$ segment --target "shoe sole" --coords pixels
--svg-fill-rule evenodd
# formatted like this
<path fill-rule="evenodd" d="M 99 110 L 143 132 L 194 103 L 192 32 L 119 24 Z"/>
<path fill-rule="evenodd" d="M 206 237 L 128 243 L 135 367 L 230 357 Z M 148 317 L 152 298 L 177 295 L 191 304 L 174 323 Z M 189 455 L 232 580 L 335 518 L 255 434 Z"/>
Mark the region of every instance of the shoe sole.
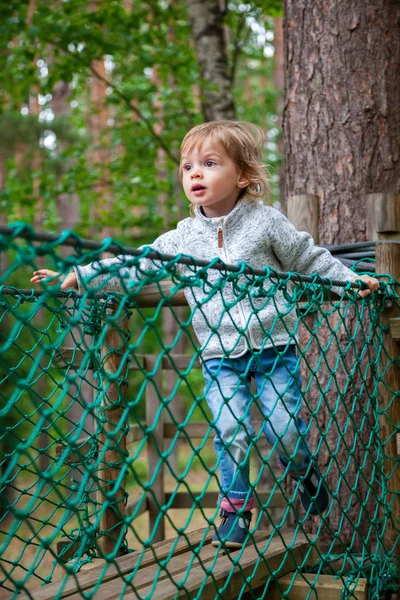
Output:
<path fill-rule="evenodd" d="M 240 543 L 231 542 L 227 541 L 228 542 L 223 543 L 217 540 L 216 541 L 212 541 L 211 544 L 212 546 L 217 547 L 222 546 L 228 548 L 236 548 L 234 549 L 240 548 L 244 545 Z"/>

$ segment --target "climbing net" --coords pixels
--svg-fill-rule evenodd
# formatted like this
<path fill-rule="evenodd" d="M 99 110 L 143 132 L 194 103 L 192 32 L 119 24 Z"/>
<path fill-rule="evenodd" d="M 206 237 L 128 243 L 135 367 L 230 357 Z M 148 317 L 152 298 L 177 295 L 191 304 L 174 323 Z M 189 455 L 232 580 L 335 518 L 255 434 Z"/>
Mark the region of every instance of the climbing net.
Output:
<path fill-rule="evenodd" d="M 398 476 L 393 445 L 397 426 L 389 416 L 399 393 L 388 385 L 388 373 L 395 365 L 388 347 L 388 326 L 383 316 L 388 303 L 399 304 L 394 280 L 381 275 L 380 292 L 363 299 L 358 296 L 359 284 L 250 268 L 244 264 L 228 266 L 216 259 L 207 263 L 190 257 L 161 255 L 148 248 L 127 252 L 126 264 L 136 269 L 137 279 L 127 283 L 119 264 L 99 264 L 104 252 L 126 253 L 111 240 L 90 244 L 68 233 L 58 237 L 39 235 L 21 224 L 0 235 L 1 252 L 0 303 L 0 583 L 12 599 L 22 592 L 34 599 L 41 585 L 60 580 L 59 598 L 68 580 L 74 580 L 83 598 L 95 597 L 111 568 L 120 573 L 112 597 L 158 598 L 201 597 L 207 587 L 208 597 L 223 598 L 234 574 L 238 597 L 264 598 L 283 574 L 289 573 L 289 585 L 281 591 L 285 598 L 300 577 L 313 576 L 309 592 L 323 574 L 341 579 L 345 598 L 355 597 L 358 581 L 367 579 L 371 599 L 397 588 L 400 529 L 398 509 Z M 249 485 L 256 502 L 247 547 L 231 553 L 223 545 L 210 551 L 209 541 L 219 523 L 217 500 L 230 492 L 221 487 L 218 460 L 212 447 L 219 423 L 207 407 L 199 359 L 208 348 L 224 343 L 222 332 L 227 323 L 237 329 L 233 349 L 249 336 L 249 328 L 264 329 L 263 310 L 275 315 L 262 337 L 278 357 L 295 344 L 302 377 L 302 416 L 311 451 L 330 494 L 329 508 L 322 516 L 310 517 L 299 502 L 300 484 L 275 467 L 280 435 L 269 445 L 263 435 L 270 419 L 260 408 L 260 392 L 249 383 L 250 410 L 255 429 L 252 434 Z M 65 274 L 74 266 L 96 263 L 102 276 L 78 291 L 65 292 L 45 282 L 38 291 L 25 288 L 33 270 L 45 266 Z M 85 588 L 77 575 L 84 565 L 101 558 L 103 567 L 95 584 Z M 201 350 L 192 330 L 193 319 L 204 319 L 209 332 Z M 156 565 L 152 580 L 139 584 L 139 575 L 150 554 Z M 186 567 L 174 570 L 174 553 L 184 544 L 189 551 Z M 247 321 L 238 324 L 231 317 L 238 302 L 250 308 Z M 167 554 L 159 554 L 156 543 L 165 536 L 175 538 Z M 196 592 L 189 590 L 190 577 L 197 568 L 203 579 Z M 218 578 L 216 566 L 223 555 L 230 565 L 222 580 Z M 107 292 L 107 282 L 120 278 L 123 293 Z M 135 567 L 123 570 L 119 556 L 133 554 Z M 289 339 L 285 347 L 274 345 L 274 332 L 280 330 Z M 249 546 L 256 554 L 250 570 L 244 566 Z M 280 547 L 279 561 L 269 559 L 269 552 Z M 191 309 L 183 305 L 183 291 L 192 300 Z M 225 400 L 227 406 L 238 391 L 236 386 Z M 233 438 L 247 425 L 238 421 Z M 249 361 L 258 359 L 259 352 L 251 349 Z M 176 596 L 166 596 L 166 588 L 176 590 Z M 222 452 L 230 453 L 230 445 L 223 443 Z M 286 392 L 276 391 L 277 403 Z M 212 299 L 219 310 L 209 311 Z M 273 368 L 264 378 L 273 381 Z M 165 324 L 170 325 L 167 344 Z M 381 389 L 387 401 L 381 404 Z"/>

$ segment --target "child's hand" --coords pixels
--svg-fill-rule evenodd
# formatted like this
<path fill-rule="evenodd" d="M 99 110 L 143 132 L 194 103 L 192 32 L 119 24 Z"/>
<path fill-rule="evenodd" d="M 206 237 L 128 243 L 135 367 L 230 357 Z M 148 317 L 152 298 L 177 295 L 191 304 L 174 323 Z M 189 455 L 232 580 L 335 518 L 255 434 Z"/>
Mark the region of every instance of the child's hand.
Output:
<path fill-rule="evenodd" d="M 38 283 L 45 282 L 47 286 L 52 286 L 56 285 L 60 282 L 61 278 L 61 274 L 57 272 L 47 269 L 41 269 L 34 272 L 32 277 L 30 281 L 33 283 Z M 61 289 L 69 289 L 71 288 L 75 289 L 78 287 L 77 278 L 75 272 L 71 272 L 66 276 L 61 285 Z"/>
<path fill-rule="evenodd" d="M 353 279 L 353 282 L 361 281 L 365 282 L 368 286 L 368 289 L 360 290 L 358 291 L 358 295 L 361 297 L 365 297 L 369 295 L 371 291 L 375 291 L 379 288 L 379 283 L 378 279 L 371 277 L 367 275 L 361 275 Z"/>
<path fill-rule="evenodd" d="M 41 269 L 34 272 L 33 277 L 29 280 L 33 283 L 40 283 L 45 281 L 46 285 L 53 286 L 58 284 L 60 279 L 60 273 L 47 269 Z M 46 279 L 51 278 L 48 280 Z"/>

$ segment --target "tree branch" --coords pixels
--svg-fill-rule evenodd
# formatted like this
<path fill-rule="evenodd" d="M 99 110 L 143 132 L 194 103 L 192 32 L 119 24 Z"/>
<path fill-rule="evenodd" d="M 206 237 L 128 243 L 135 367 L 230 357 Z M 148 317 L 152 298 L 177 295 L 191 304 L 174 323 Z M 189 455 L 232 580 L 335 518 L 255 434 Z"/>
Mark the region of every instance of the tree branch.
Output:
<path fill-rule="evenodd" d="M 115 92 L 146 126 L 152 136 L 160 147 L 164 150 L 166 154 L 175 164 L 179 164 L 179 159 L 173 154 L 171 152 L 160 135 L 156 133 L 150 122 L 143 114 L 138 107 L 134 105 L 130 99 L 125 94 L 119 90 L 117 86 L 97 72 L 93 65 L 89 65 L 63 46 L 53 41 L 48 41 L 49 44 L 56 47 L 73 58 L 77 62 L 82 66 L 90 70 L 94 77 L 101 81 L 109 87 Z"/>
<path fill-rule="evenodd" d="M 104 83 L 108 86 L 112 88 L 115 92 L 129 107 L 137 116 L 140 120 L 144 122 L 153 137 L 157 142 L 160 147 L 165 151 L 167 155 L 171 160 L 177 164 L 179 164 L 179 159 L 172 154 L 167 146 L 162 139 L 154 130 L 150 122 L 143 114 L 138 107 L 133 104 L 130 99 L 117 88 L 117 86 L 98 73 L 94 67 L 90 65 L 90 69 L 92 73 L 96 78 Z"/>

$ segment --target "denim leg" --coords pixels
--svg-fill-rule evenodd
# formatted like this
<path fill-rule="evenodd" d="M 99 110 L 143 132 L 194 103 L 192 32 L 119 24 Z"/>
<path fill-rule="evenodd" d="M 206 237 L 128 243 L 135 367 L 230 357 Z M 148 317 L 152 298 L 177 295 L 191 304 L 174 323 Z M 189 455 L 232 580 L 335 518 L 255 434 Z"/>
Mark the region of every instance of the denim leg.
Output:
<path fill-rule="evenodd" d="M 268 441 L 277 450 L 279 457 L 284 465 L 291 463 L 299 471 L 306 469 L 311 459 L 311 454 L 305 437 L 306 425 L 299 415 L 302 407 L 301 384 L 298 361 L 294 347 L 290 346 L 283 355 L 279 356 L 274 349 L 267 349 L 254 359 L 256 384 L 263 415 L 266 420 L 264 431 Z"/>
<path fill-rule="evenodd" d="M 206 383 L 205 388 L 206 399 L 213 416 L 213 424 L 216 430 L 214 445 L 220 468 L 221 478 L 221 495 L 228 498 L 231 502 L 224 500 L 222 507 L 232 511 L 233 507 L 242 508 L 246 503 L 246 509 L 252 508 L 248 503 L 253 504 L 249 481 L 249 462 L 251 446 L 250 442 L 254 435 L 250 414 L 250 384 L 244 368 L 245 363 L 243 359 L 221 359 L 208 359 L 203 366 L 203 370 Z"/>

